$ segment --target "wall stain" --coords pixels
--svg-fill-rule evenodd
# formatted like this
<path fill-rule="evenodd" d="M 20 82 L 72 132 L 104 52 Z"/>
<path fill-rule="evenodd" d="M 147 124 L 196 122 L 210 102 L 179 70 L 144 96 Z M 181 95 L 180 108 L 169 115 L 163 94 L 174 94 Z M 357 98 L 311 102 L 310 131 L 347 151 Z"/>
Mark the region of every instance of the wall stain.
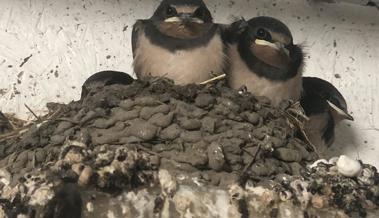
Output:
<path fill-rule="evenodd" d="M 23 67 L 23 65 L 29 61 L 29 59 L 34 55 L 32 54 L 28 56 L 29 57 L 24 58 L 22 63 L 21 63 L 19 67 Z"/>

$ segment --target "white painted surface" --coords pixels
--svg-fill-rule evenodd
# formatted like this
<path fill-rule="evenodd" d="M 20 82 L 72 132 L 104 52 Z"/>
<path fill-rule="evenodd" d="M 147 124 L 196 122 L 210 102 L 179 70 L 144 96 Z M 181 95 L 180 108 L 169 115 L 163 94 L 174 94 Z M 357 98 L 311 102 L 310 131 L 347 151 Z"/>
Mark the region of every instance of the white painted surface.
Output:
<path fill-rule="evenodd" d="M 24 106 L 24 102 L 39 113 L 43 113 L 45 105 L 48 101 L 68 102 L 79 98 L 81 85 L 87 77 L 96 72 L 108 69 L 130 72 L 132 59 L 130 41 L 131 27 L 136 19 L 149 17 L 157 4 L 158 0 L 65 0 L 0 0 L 0 110 L 7 112 L 15 112 L 21 117 L 31 117 Z M 279 18 L 289 25 L 297 43 L 303 43 L 308 54 L 305 75 L 315 75 L 330 81 L 345 95 L 350 109 L 356 120 L 351 126 L 344 122 L 337 131 L 336 153 L 342 152 L 354 158 L 359 157 L 370 163 L 374 163 L 379 167 L 379 101 L 377 100 L 379 79 L 379 12 L 377 8 L 344 3 L 332 4 L 301 0 L 232 1 L 226 0 L 208 0 L 207 3 L 213 13 L 217 22 L 229 22 L 235 17 L 243 16 L 247 19 L 259 15 L 267 15 Z M 22 66 L 23 59 L 31 55 L 30 59 Z M 342 78 L 335 78 L 337 73 Z"/>

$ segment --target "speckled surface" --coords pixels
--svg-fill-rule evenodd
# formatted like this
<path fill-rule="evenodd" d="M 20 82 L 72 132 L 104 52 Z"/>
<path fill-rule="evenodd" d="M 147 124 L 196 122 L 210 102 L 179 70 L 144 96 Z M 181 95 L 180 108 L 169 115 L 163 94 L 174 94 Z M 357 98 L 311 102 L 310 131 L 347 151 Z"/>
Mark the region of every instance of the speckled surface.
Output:
<path fill-rule="evenodd" d="M 67 102 L 80 97 L 80 86 L 89 75 L 101 70 L 110 69 L 131 72 L 131 58 L 130 37 L 131 27 L 136 19 L 150 16 L 158 1 L 146 0 L 86 0 L 80 1 L 70 0 L 66 1 L 50 0 L 2 0 L 0 4 L 0 99 L 1 111 L 14 112 L 25 118 L 30 116 L 23 104 L 26 103 L 38 113 L 44 113 L 45 103 L 50 101 Z M 336 153 L 345 153 L 354 158 L 361 158 L 378 166 L 379 134 L 379 101 L 375 100 L 378 92 L 379 47 L 377 40 L 379 36 L 379 10 L 375 7 L 368 7 L 345 3 L 333 4 L 299 0 L 283 1 L 224 1 L 208 0 L 207 3 L 214 14 L 217 22 L 229 22 L 235 17 L 243 16 L 249 18 L 258 15 L 268 15 L 276 17 L 286 22 L 292 31 L 296 42 L 304 44 L 308 54 L 305 75 L 315 75 L 332 82 L 345 96 L 356 121 L 352 123 L 342 123 L 337 131 Z"/>

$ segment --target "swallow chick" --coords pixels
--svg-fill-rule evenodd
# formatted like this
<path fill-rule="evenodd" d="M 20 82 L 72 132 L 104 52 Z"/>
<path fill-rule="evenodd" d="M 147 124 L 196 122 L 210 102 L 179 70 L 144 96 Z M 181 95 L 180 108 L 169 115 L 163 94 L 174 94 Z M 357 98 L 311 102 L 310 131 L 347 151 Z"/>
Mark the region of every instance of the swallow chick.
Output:
<path fill-rule="evenodd" d="M 81 99 L 82 100 L 93 90 L 97 91 L 102 88 L 106 86 L 117 84 L 128 85 L 132 83 L 133 83 L 134 79 L 129 75 L 125 73 L 117 71 L 102 71 L 97 73 L 96 73 L 91 76 L 84 82 L 82 86 Z"/>
<path fill-rule="evenodd" d="M 293 37 L 288 27 L 283 23 L 275 18 L 262 16 L 247 21 L 241 20 L 234 23 L 224 33 L 224 37 L 228 47 L 228 55 L 230 64 L 227 76 L 228 83 L 231 88 L 238 89 L 242 87 L 246 87 L 248 91 L 258 96 L 265 96 L 269 98 L 273 106 L 278 106 L 282 100 L 289 100 L 298 101 L 301 95 L 302 85 L 303 52 L 300 46 L 293 44 Z"/>
<path fill-rule="evenodd" d="M 135 73 L 139 79 L 145 79 L 149 77 L 166 77 L 178 84 L 200 83 L 216 76 L 224 73 L 225 62 L 226 58 L 224 46 L 219 25 L 213 23 L 213 19 L 210 12 L 202 0 L 163 0 L 150 19 L 144 20 L 138 20 L 133 27 L 132 38 L 132 47 L 134 60 L 133 64 Z"/>
<path fill-rule="evenodd" d="M 340 123 L 343 120 L 347 120 L 354 121 L 353 117 L 348 112 L 346 101 L 340 92 L 330 83 L 317 77 L 303 77 L 303 90 L 300 102 L 306 114 L 310 120 L 306 123 L 305 130 L 310 141 L 322 151 L 331 146 L 334 141 L 334 133 L 336 125 Z"/>

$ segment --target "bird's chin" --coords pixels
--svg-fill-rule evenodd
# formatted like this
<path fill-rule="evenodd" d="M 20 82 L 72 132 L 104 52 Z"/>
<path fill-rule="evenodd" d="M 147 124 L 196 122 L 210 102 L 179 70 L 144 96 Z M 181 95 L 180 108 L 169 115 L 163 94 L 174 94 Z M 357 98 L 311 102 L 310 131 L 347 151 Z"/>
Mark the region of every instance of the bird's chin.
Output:
<path fill-rule="evenodd" d="M 210 25 L 202 23 L 192 22 L 176 21 L 174 22 L 162 22 L 157 25 L 158 30 L 163 34 L 170 37 L 181 39 L 195 39 L 203 36 L 208 33 L 211 29 L 213 25 Z"/>

